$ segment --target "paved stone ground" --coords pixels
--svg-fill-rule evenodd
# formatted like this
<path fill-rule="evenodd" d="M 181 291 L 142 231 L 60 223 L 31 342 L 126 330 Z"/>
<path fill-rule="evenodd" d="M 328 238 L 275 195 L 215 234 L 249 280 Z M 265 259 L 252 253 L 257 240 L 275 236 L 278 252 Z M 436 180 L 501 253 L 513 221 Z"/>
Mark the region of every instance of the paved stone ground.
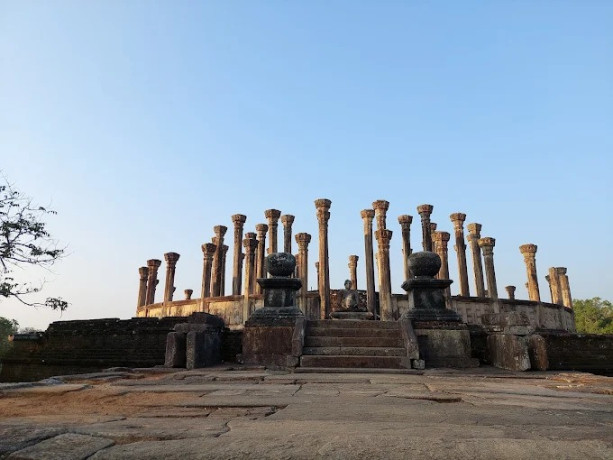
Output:
<path fill-rule="evenodd" d="M 280 459 L 343 458 L 548 459 L 613 459 L 613 379 L 584 373 L 516 373 L 487 368 L 464 371 L 441 370 L 401 373 L 332 372 L 276 373 L 261 369 L 213 368 L 190 371 L 112 369 L 104 373 L 56 378 L 32 384 L 0 384 L 0 458 L 21 459 L 114 459 L 275 458 Z"/>

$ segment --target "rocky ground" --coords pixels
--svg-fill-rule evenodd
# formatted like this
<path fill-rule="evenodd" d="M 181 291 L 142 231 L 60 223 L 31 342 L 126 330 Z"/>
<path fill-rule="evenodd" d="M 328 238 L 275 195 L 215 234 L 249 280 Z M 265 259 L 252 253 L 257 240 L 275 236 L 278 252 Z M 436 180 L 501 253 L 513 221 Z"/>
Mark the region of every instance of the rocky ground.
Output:
<path fill-rule="evenodd" d="M 218 367 L 191 371 L 155 369 L 112 369 L 102 373 L 50 379 L 33 384 L 0 384 L 0 458 L 21 459 L 152 459 L 332 458 L 559 459 L 613 459 L 613 379 L 584 373 L 535 372 L 516 373 L 487 368 L 462 371 L 442 370 L 367 373 L 355 372 L 282 373 L 256 369 Z"/>

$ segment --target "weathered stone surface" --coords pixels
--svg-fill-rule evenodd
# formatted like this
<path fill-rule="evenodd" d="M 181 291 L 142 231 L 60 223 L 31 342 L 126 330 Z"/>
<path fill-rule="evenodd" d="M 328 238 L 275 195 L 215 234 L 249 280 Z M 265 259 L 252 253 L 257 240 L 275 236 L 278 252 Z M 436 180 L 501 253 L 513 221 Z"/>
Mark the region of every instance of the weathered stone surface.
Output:
<path fill-rule="evenodd" d="M 494 366 L 515 371 L 524 371 L 531 368 L 528 341 L 527 337 L 521 337 L 511 334 L 495 333 L 488 336 L 487 341 L 487 349 L 489 360 Z"/>
<path fill-rule="evenodd" d="M 186 334 L 184 333 L 171 332 L 167 336 L 166 348 L 165 363 L 164 362 L 165 367 L 185 367 L 186 361 Z"/>
<path fill-rule="evenodd" d="M 23 449 L 13 453 L 8 458 L 14 460 L 84 460 L 100 450 L 114 445 L 114 441 L 108 439 L 86 435 L 71 433 L 65 433 L 43 441 L 35 445 Z"/>
<path fill-rule="evenodd" d="M 20 450 L 44 440 L 60 434 L 66 430 L 56 427 L 39 427 L 25 424 L 13 425 L 5 425 L 4 419 L 0 425 L 0 458 L 4 458 L 9 453 Z"/>
<path fill-rule="evenodd" d="M 539 335 L 535 334 L 529 336 L 528 339 L 530 361 L 531 365 L 531 369 L 535 370 L 544 371 L 549 368 L 549 364 L 547 352 L 546 343 L 543 337 Z"/>
<path fill-rule="evenodd" d="M 458 368 L 475 367 L 479 366 L 478 360 L 471 358 L 471 354 L 470 335 L 467 329 L 422 329 L 416 328 L 415 331 L 419 345 L 420 358 L 426 361 L 426 367 L 454 367 Z"/>
<path fill-rule="evenodd" d="M 186 334 L 186 369 L 192 369 L 206 367 L 221 363 L 221 340 L 220 331 L 216 329 L 208 329 L 201 332 L 193 331 Z"/>

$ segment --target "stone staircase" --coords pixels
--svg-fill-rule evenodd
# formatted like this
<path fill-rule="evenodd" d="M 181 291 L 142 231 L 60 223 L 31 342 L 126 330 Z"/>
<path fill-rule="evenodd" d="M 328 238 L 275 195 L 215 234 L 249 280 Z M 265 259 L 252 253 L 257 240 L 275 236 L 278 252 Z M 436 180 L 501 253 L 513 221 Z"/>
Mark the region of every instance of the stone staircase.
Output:
<path fill-rule="evenodd" d="M 400 369 L 406 368 L 406 352 L 399 322 L 392 322 L 353 320 L 318 320 L 307 322 L 304 347 L 300 362 L 300 367 L 319 368 L 377 368 Z"/>

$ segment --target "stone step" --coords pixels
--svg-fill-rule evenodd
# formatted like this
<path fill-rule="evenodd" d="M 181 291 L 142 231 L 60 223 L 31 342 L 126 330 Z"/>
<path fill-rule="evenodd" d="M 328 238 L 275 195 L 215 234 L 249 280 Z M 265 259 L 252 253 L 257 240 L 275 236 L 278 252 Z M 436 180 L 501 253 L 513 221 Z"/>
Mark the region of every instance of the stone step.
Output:
<path fill-rule="evenodd" d="M 390 368 L 399 369 L 406 368 L 402 364 L 404 358 L 397 356 L 359 356 L 337 355 L 303 355 L 300 359 L 300 367 L 317 368 L 315 367 L 324 368 Z"/>
<path fill-rule="evenodd" d="M 318 336 L 307 336 L 305 338 L 305 347 L 342 347 L 340 346 L 348 347 L 404 347 L 404 342 L 402 338 L 398 337 L 340 337 Z"/>
<path fill-rule="evenodd" d="M 404 348 L 394 347 L 345 347 L 332 346 L 328 347 L 303 347 L 303 355 L 323 355 L 327 356 L 334 355 L 363 356 L 402 356 L 406 355 L 406 351 Z"/>
<path fill-rule="evenodd" d="M 306 331 L 306 336 L 348 337 L 377 337 L 396 338 L 400 338 L 401 331 L 397 329 L 381 328 L 383 329 L 373 328 L 346 328 L 314 327 L 309 327 Z"/>
<path fill-rule="evenodd" d="M 341 328 L 365 328 L 388 329 L 392 329 L 396 330 L 399 329 L 399 323 L 392 321 L 359 320 L 312 320 L 307 323 L 307 327 L 328 328 L 338 329 Z"/>

